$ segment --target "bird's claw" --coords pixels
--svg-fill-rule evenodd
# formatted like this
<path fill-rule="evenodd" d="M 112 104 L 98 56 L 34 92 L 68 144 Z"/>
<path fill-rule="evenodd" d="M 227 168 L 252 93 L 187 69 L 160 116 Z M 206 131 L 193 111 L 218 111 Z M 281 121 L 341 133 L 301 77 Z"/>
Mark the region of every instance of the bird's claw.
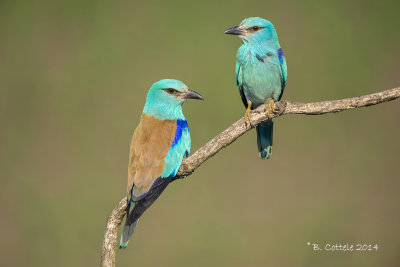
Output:
<path fill-rule="evenodd" d="M 275 103 L 273 99 L 271 99 L 267 104 L 267 114 L 272 114 L 274 110 L 274 107 Z"/>
<path fill-rule="evenodd" d="M 245 113 L 245 121 L 250 124 L 250 125 L 253 129 L 254 125 L 254 123 L 253 125 L 250 115 L 252 111 L 251 108 L 252 104 L 249 100 L 248 105 L 248 106 Z"/>
<path fill-rule="evenodd" d="M 254 126 L 250 117 L 250 114 L 252 111 L 247 112 L 247 110 L 245 114 L 245 119 L 246 123 L 247 123 L 253 128 Z"/>

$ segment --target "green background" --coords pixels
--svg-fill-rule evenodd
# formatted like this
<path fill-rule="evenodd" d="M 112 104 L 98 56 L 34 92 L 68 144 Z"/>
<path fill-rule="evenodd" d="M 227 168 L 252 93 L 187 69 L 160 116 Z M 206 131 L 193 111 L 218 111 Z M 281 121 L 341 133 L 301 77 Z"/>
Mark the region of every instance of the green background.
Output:
<path fill-rule="evenodd" d="M 236 37 L 224 35 L 223 31 L 251 15 L 270 19 L 276 27 L 288 63 L 288 82 L 283 99 L 304 102 L 346 98 L 400 86 L 399 20 L 400 2 L 396 1 L 142 1 L 21 1 L 1 0 L 0 5 L 0 257 L 2 266 L 97 266 L 100 260 L 100 251 L 106 219 L 111 210 L 125 194 L 129 143 L 133 131 L 138 123 L 148 88 L 160 78 L 177 78 L 203 95 L 207 101 L 185 103 L 184 110 L 192 134 L 192 152 L 242 116 L 244 111 L 235 83 L 235 54 L 241 42 Z M 172 183 L 160 199 L 143 215 L 133 239 L 126 250 L 117 252 L 117 266 L 398 266 L 400 259 L 400 183 L 399 160 L 400 144 L 399 101 L 377 106 L 321 116 L 289 115 L 276 119 L 273 158 L 267 161 L 258 160 L 255 131 L 251 131 L 209 160 L 189 178 Z M 326 243 L 379 244 L 378 252 L 314 252 L 307 242 L 318 243 L 322 248 Z"/>

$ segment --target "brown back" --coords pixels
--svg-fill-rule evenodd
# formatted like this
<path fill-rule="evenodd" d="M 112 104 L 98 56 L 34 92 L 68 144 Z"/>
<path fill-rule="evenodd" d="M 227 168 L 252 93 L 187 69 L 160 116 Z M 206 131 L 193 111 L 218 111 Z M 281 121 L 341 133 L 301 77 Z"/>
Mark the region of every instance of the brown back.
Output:
<path fill-rule="evenodd" d="M 174 139 L 176 127 L 176 120 L 159 120 L 154 117 L 143 114 L 139 124 L 135 130 L 131 141 L 128 171 L 128 185 L 127 189 L 128 194 L 134 184 L 133 199 L 134 200 L 148 191 L 156 178 L 160 177 L 164 169 L 164 160 Z"/>

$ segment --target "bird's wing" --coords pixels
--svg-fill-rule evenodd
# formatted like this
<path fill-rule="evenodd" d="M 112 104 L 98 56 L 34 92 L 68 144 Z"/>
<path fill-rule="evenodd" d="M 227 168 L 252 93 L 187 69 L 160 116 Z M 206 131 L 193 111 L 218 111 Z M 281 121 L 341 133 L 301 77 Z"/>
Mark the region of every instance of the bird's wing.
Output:
<path fill-rule="evenodd" d="M 156 177 L 148 189 L 138 197 L 134 198 L 135 202 L 134 208 L 129 212 L 128 219 L 130 224 L 135 222 L 152 203 L 157 199 L 172 180 L 178 171 L 185 154 L 188 155 L 190 148 L 190 136 L 187 121 L 185 120 L 177 120 L 175 123 L 176 127 L 176 131 L 172 131 L 174 134 L 173 139 L 170 144 L 168 152 L 164 159 L 164 169 L 162 173 L 151 177 Z M 134 182 L 132 192 L 134 192 L 138 185 Z M 169 132 L 170 129 L 163 129 Z"/>
<path fill-rule="evenodd" d="M 175 120 L 159 120 L 154 117 L 143 114 L 141 120 L 132 137 L 128 170 L 128 196 L 131 195 L 130 199 L 137 199 L 148 192 L 155 181 L 159 177 L 164 178 L 163 174 L 165 169 L 165 159 L 174 140 L 177 124 Z"/>
<path fill-rule="evenodd" d="M 285 57 L 283 52 L 281 48 L 279 48 L 278 51 L 278 55 L 280 66 L 280 70 L 281 82 L 282 88 L 281 93 L 278 99 L 278 101 L 280 100 L 282 96 L 286 85 L 287 77 L 287 67 Z"/>
<path fill-rule="evenodd" d="M 174 139 L 169 149 L 169 151 L 165 158 L 165 166 L 164 171 L 161 176 L 166 177 L 175 176 L 178 171 L 184 156 L 189 154 L 191 142 L 190 137 L 187 120 L 178 119 L 176 122 L 176 129 Z"/>
<path fill-rule="evenodd" d="M 236 62 L 236 80 L 240 95 L 243 103 L 246 108 L 247 108 L 248 104 L 248 102 L 244 93 L 242 82 L 242 77 L 241 66 L 239 62 Z"/>

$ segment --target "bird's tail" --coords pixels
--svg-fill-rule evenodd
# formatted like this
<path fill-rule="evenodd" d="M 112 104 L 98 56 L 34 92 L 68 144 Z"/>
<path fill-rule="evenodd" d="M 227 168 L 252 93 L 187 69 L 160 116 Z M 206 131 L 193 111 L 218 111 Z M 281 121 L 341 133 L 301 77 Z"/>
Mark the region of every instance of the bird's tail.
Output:
<path fill-rule="evenodd" d="M 128 208 L 128 210 L 126 215 L 126 219 L 123 231 L 121 235 L 120 244 L 120 249 L 122 248 L 126 248 L 129 242 L 129 240 L 133 234 L 139 220 L 140 219 L 138 219 L 132 223 L 129 223 L 129 214 L 135 205 L 134 201 L 133 203 L 132 201 Z"/>
<path fill-rule="evenodd" d="M 272 154 L 273 132 L 273 120 L 272 118 L 268 120 L 259 124 L 256 128 L 257 134 L 257 143 L 258 147 L 259 155 L 261 159 L 268 159 L 270 158 Z"/>

